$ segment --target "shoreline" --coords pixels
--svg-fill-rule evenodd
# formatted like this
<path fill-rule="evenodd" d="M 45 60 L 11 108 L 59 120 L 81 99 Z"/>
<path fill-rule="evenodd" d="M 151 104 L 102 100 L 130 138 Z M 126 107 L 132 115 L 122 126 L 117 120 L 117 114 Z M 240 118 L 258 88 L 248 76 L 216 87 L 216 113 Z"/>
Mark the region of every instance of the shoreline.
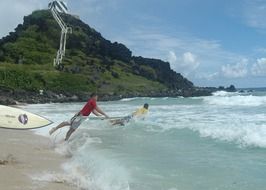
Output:
<path fill-rule="evenodd" d="M 83 102 L 87 101 L 89 97 L 92 92 L 58 92 L 46 91 L 38 92 L 22 90 L 17 90 L 11 89 L 7 87 L 0 87 L 0 104 L 7 105 L 16 105 L 22 103 L 32 104 L 49 103 L 55 103 L 78 102 Z M 178 90 L 172 90 L 160 92 L 152 92 L 154 91 L 139 93 L 132 93 L 120 94 L 110 93 L 106 94 L 98 93 L 100 101 L 111 101 L 120 100 L 124 98 L 143 97 L 192 97 L 209 96 L 213 95 L 211 94 L 219 89 L 216 88 L 192 88 L 194 89 Z"/>
<path fill-rule="evenodd" d="M 77 188 L 67 183 L 63 176 L 65 175 L 62 167 L 63 163 L 67 161 L 67 158 L 55 152 L 52 148 L 48 138 L 36 134 L 32 131 L 20 130 L 14 130 L 4 129 L 0 128 L 0 149 L 1 147 L 0 156 L 0 189 L 9 190 L 27 190 L 31 189 L 46 190 L 53 190 L 57 189 L 68 190 L 73 190 Z"/>
<path fill-rule="evenodd" d="M 31 104 L 56 103 L 79 102 L 86 102 L 90 96 L 91 92 L 55 92 L 47 90 L 43 91 L 44 90 L 36 91 L 32 91 L 13 89 L 8 87 L 0 86 L 0 104 L 5 105 Z M 111 92 L 107 93 L 98 93 L 100 101 L 113 101 L 120 100 L 124 98 L 145 97 L 153 97 L 157 98 L 164 97 L 171 97 L 175 98 L 182 97 L 191 97 L 212 96 L 213 92 L 222 91 L 231 92 L 235 92 L 238 90 L 232 85 L 226 88 L 222 87 L 217 88 L 215 87 L 195 87 L 187 89 L 170 90 L 155 92 L 157 91 L 141 92 L 143 93 L 138 92 L 134 92 L 122 93 L 120 94 Z"/>

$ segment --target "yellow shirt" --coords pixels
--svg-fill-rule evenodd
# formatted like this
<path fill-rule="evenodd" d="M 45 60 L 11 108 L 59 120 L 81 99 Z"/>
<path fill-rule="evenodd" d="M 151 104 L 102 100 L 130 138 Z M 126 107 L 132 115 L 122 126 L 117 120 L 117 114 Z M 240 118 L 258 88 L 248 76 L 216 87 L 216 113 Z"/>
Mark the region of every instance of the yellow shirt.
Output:
<path fill-rule="evenodd" d="M 133 116 L 142 116 L 148 113 L 148 109 L 147 109 L 143 107 L 139 109 L 133 113 Z"/>

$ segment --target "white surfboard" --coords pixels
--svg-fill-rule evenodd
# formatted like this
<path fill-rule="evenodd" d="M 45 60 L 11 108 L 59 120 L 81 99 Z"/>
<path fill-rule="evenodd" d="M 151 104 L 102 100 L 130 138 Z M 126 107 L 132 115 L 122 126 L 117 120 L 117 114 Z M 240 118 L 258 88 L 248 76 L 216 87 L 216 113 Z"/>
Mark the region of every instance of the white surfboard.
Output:
<path fill-rule="evenodd" d="M 53 123 L 49 120 L 38 115 L 28 112 L 24 110 L 7 106 L 0 105 L 0 128 L 17 129 L 32 129 L 37 128 L 44 127 Z"/>

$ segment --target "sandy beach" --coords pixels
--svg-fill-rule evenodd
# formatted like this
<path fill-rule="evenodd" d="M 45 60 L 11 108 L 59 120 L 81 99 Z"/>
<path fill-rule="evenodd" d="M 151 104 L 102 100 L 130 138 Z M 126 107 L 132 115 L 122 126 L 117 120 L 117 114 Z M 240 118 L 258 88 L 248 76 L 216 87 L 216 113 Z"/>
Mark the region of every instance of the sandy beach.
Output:
<path fill-rule="evenodd" d="M 64 175 L 64 171 L 61 167 L 66 160 L 63 156 L 58 154 L 51 148 L 51 144 L 48 138 L 43 137 L 35 134 L 31 131 L 11 130 L 4 129 L 0 129 L 0 190 L 54 190 L 58 189 L 67 190 L 77 189 L 68 184 L 61 178 L 56 176 Z"/>

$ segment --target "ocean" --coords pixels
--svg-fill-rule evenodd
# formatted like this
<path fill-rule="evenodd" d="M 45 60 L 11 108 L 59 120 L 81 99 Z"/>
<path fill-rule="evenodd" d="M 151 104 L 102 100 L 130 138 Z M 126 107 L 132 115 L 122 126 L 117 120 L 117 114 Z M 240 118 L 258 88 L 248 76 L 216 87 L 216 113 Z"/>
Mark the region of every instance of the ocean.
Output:
<path fill-rule="evenodd" d="M 134 120 L 124 126 L 112 126 L 108 121 L 87 119 L 71 137 L 68 143 L 62 142 L 67 129 L 58 130 L 50 137 L 51 145 L 56 151 L 69 157 L 68 161 L 63 165 L 66 174 L 62 178 L 80 189 L 97 190 L 251 190 L 266 190 L 266 89 L 256 89 L 232 93 L 220 91 L 208 97 L 179 98 L 137 98 L 123 99 L 119 101 L 99 102 L 98 105 L 110 116 L 127 116 L 145 103 L 149 103 L 149 114 L 145 120 Z M 84 103 L 65 103 L 61 104 L 48 104 L 28 105 L 23 108 L 46 117 L 55 122 L 52 126 L 35 130 L 36 133 L 47 136 L 49 129 L 62 121 L 67 120 L 83 107 Z"/>

